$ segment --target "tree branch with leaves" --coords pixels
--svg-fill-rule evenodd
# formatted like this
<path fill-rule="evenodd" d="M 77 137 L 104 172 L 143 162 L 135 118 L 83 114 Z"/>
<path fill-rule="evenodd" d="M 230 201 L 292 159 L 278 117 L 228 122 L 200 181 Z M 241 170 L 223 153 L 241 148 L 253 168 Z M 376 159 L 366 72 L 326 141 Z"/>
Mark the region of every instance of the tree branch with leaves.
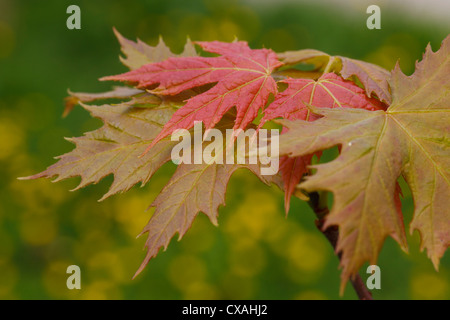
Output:
<path fill-rule="evenodd" d="M 366 261 L 375 264 L 386 237 L 393 237 L 404 251 L 408 251 L 400 199 L 401 191 L 397 181 L 401 175 L 411 189 L 416 209 L 409 230 L 418 230 L 424 247 L 436 268 L 450 242 L 449 200 L 450 196 L 450 93 L 450 37 L 446 38 L 436 53 L 429 46 L 412 76 L 405 76 L 398 65 L 390 72 L 371 63 L 325 53 L 311 49 L 278 53 L 268 49 L 251 49 L 246 42 L 187 42 L 181 55 L 174 55 L 162 40 L 154 48 L 140 41 L 130 41 L 114 30 L 125 55 L 120 60 L 131 70 L 123 74 L 105 77 L 100 80 L 117 81 L 126 84 L 104 93 L 71 93 L 66 102 L 65 115 L 77 104 L 104 122 L 103 127 L 68 140 L 76 145 L 74 150 L 59 157 L 58 161 L 43 172 L 26 178 L 54 177 L 58 180 L 78 176 L 82 179 L 76 190 L 97 181 L 112 173 L 114 180 L 109 190 L 101 199 L 128 190 L 137 183 L 146 184 L 160 167 L 171 159 L 171 152 L 175 143 L 168 137 L 179 129 L 192 130 L 195 121 L 202 121 L 206 129 L 261 129 L 265 123 L 275 121 L 284 127 L 280 138 L 280 173 L 270 176 L 260 175 L 261 164 L 229 164 L 225 163 L 179 164 L 175 172 L 153 203 L 155 212 L 141 234 L 147 234 L 147 254 L 136 276 L 162 248 L 166 248 L 175 234 L 182 238 L 198 214 L 203 211 L 216 226 L 219 206 L 224 205 L 228 181 L 236 169 L 247 168 L 267 184 L 276 184 L 284 191 L 286 214 L 293 194 L 307 201 L 317 216 L 317 226 L 336 250 L 342 270 L 341 293 L 350 279 L 360 299 L 372 298 L 357 272 Z M 339 145 L 340 156 L 330 162 L 311 165 L 314 156 L 320 158 L 322 151 Z M 88 103 L 105 99 L 117 99 L 117 104 L 92 105 Z M 327 191 L 334 194 L 334 204 L 329 209 L 324 196 Z M 294 66 L 306 64 L 314 66 L 312 71 L 302 71 Z"/>

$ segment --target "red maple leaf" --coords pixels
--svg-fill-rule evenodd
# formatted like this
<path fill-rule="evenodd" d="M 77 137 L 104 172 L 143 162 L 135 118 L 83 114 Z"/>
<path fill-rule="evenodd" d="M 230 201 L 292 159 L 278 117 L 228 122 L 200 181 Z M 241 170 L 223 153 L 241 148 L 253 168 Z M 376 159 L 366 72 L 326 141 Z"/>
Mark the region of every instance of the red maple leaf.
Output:
<path fill-rule="evenodd" d="M 207 129 L 213 128 L 227 111 L 235 106 L 237 112 L 234 129 L 244 129 L 256 118 L 258 111 L 266 105 L 270 94 L 277 94 L 277 85 L 271 74 L 274 69 L 282 65 L 273 51 L 268 49 L 250 49 L 245 41 L 229 43 L 215 41 L 211 42 L 196 42 L 203 50 L 221 55 L 217 57 L 182 57 L 170 58 L 164 61 L 145 65 L 137 69 L 120 75 L 105 77 L 100 80 L 115 80 L 129 82 L 158 95 L 174 95 L 186 90 L 208 84 L 216 83 L 212 88 L 187 100 L 186 104 L 177 111 L 152 143 L 147 150 L 177 129 L 191 129 L 194 125 L 194 121 L 202 121 Z"/>
<path fill-rule="evenodd" d="M 359 108 L 369 110 L 385 110 L 387 106 L 374 98 L 370 98 L 365 94 L 363 89 L 359 87 L 351 81 L 345 80 L 341 77 L 333 73 L 327 73 L 317 80 L 307 79 L 289 79 L 282 81 L 289 85 L 286 90 L 277 94 L 273 103 L 268 106 L 260 123 L 260 127 L 267 121 L 280 117 L 291 120 L 295 120 L 299 119 L 313 121 L 319 118 L 316 114 L 312 113 L 308 105 L 319 107 L 334 108 L 338 107 L 355 108 Z M 307 171 L 307 166 L 311 163 L 312 155 L 307 155 L 302 157 L 292 158 L 285 156 L 280 159 L 280 168 L 284 182 L 285 194 L 285 206 L 286 212 L 288 212 L 290 199 L 297 185 L 302 177 Z M 283 134 L 286 130 L 287 129 L 283 129 Z"/>

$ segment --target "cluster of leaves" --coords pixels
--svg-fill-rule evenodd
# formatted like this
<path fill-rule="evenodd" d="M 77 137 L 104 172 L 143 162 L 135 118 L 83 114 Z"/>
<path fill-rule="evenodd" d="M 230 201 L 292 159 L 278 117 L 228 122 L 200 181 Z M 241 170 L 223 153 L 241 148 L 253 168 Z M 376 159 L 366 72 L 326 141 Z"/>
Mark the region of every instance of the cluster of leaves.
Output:
<path fill-rule="evenodd" d="M 168 138 L 176 129 L 192 129 L 195 121 L 202 121 L 206 128 L 232 129 L 260 128 L 265 122 L 277 119 L 284 129 L 280 139 L 281 163 L 279 175 L 265 176 L 260 175 L 260 164 L 180 164 L 152 205 L 156 210 L 142 233 L 148 233 L 146 257 L 136 274 L 178 233 L 181 239 L 199 212 L 206 214 L 213 224 L 217 224 L 218 207 L 225 204 L 226 185 L 234 171 L 246 167 L 267 184 L 274 183 L 285 191 L 285 207 L 288 212 L 290 199 L 296 190 L 334 192 L 334 203 L 324 226 L 336 225 L 340 228 L 337 250 L 341 254 L 342 280 L 343 285 L 367 260 L 374 264 L 386 236 L 392 236 L 405 251 L 407 247 L 400 202 L 400 189 L 396 180 L 402 174 L 412 191 L 416 208 L 410 229 L 420 231 L 423 245 L 436 267 L 450 242 L 449 198 L 450 194 L 449 133 L 450 73 L 450 36 L 445 39 L 440 50 L 435 53 L 428 47 L 413 76 L 405 76 L 398 66 L 391 72 L 370 63 L 311 50 L 292 51 L 278 54 L 269 49 L 250 49 L 246 42 L 187 42 L 181 55 L 174 55 L 161 39 L 156 47 L 128 40 L 115 31 L 125 56 L 120 59 L 131 71 L 100 79 L 124 82 L 129 86 L 119 86 L 108 92 L 97 94 L 71 92 L 67 99 L 65 115 L 78 103 L 105 124 L 81 137 L 68 139 L 77 146 L 74 150 L 59 157 L 59 161 L 43 172 L 27 178 L 55 177 L 59 180 L 80 175 L 81 181 L 77 189 L 98 181 L 110 174 L 114 174 L 114 181 L 102 200 L 116 193 L 126 191 L 139 182 L 144 185 L 158 169 L 169 160 L 174 142 Z M 310 167 L 312 156 L 336 145 L 340 147 L 340 157 L 328 163 Z M 85 103 L 102 99 L 119 99 L 119 104 L 89 105 Z M 313 65 L 313 71 L 302 71 L 294 66 L 301 64 Z M 200 56 L 195 46 L 199 47 L 208 56 Z"/>

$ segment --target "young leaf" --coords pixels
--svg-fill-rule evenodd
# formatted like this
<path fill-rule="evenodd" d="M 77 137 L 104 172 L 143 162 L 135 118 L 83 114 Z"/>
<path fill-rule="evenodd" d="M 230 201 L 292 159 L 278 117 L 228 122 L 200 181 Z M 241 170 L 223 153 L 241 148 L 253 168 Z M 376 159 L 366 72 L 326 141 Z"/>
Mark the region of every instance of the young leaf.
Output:
<path fill-rule="evenodd" d="M 121 62 L 132 70 L 140 67 L 146 64 L 163 61 L 170 57 L 176 57 L 165 44 L 161 37 L 158 44 L 154 47 L 148 45 L 138 39 L 136 43 L 125 38 L 114 28 L 113 30 L 121 46 L 121 50 L 126 56 L 126 58 L 120 57 Z M 111 91 L 100 93 L 76 93 L 69 91 L 70 96 L 64 99 L 66 102 L 63 117 L 65 117 L 69 114 L 76 104 L 89 102 L 106 99 L 122 99 L 129 100 L 123 104 L 133 105 L 140 103 L 145 103 L 159 104 L 159 99 L 158 97 L 140 89 L 121 86 L 116 86 Z M 188 38 L 183 52 L 179 56 L 197 56 L 193 43 Z"/>
<path fill-rule="evenodd" d="M 75 105 L 79 104 L 81 102 L 83 103 L 106 99 L 129 99 L 136 95 L 142 94 L 144 91 L 138 89 L 122 86 L 116 86 L 111 91 L 100 93 L 76 93 L 69 90 L 67 92 L 71 95 L 65 99 L 65 108 L 63 113 L 63 117 L 65 117 L 71 112 Z M 155 103 L 157 103 L 157 97 L 153 95 Z"/>
<path fill-rule="evenodd" d="M 166 125 L 150 147 L 177 129 L 189 129 L 193 127 L 195 121 L 203 121 L 207 130 L 215 126 L 226 112 L 235 106 L 237 111 L 234 129 L 244 129 L 256 118 L 258 111 L 264 107 L 268 100 L 270 94 L 276 94 L 277 88 L 275 81 L 271 76 L 273 70 L 283 64 L 277 60 L 275 53 L 267 49 L 251 50 L 245 42 L 226 43 L 215 41 L 213 42 L 197 42 L 205 51 L 220 54 L 220 57 L 207 57 L 171 58 L 159 63 L 147 64 L 140 68 L 121 75 L 105 77 L 101 80 L 113 80 L 129 82 L 158 95 L 175 95 L 185 90 L 209 84 L 217 83 L 207 91 L 189 99 L 185 105 L 176 112 L 172 118 Z"/>
<path fill-rule="evenodd" d="M 340 73 L 344 79 L 349 79 L 353 76 L 356 76 L 363 85 L 368 96 L 372 96 L 374 93 L 380 100 L 390 104 L 391 102 L 391 95 L 389 90 L 388 81 L 390 74 L 387 70 L 379 66 L 363 61 L 339 56 L 342 66 Z"/>
<path fill-rule="evenodd" d="M 319 107 L 333 108 L 337 107 L 352 108 L 359 108 L 369 110 L 382 110 L 387 107 L 378 100 L 368 97 L 364 94 L 364 90 L 360 88 L 352 82 L 344 80 L 343 78 L 333 73 L 329 73 L 324 75 L 316 81 L 309 79 L 289 79 L 282 81 L 288 84 L 288 88 L 276 96 L 274 102 L 266 108 L 264 116 L 261 121 L 260 127 L 267 121 L 280 117 L 285 119 L 294 120 L 299 119 L 311 121 L 315 120 L 319 117 L 311 112 L 307 105 L 313 105 Z M 289 209 L 290 198 L 301 178 L 307 171 L 307 167 L 312 158 L 312 154 L 298 158 L 292 159 L 283 156 L 280 160 L 280 168 L 283 177 L 285 193 L 285 207 L 287 213 Z"/>
<path fill-rule="evenodd" d="M 147 254 L 135 276 L 139 274 L 147 264 L 158 252 L 162 246 L 165 250 L 173 236 L 178 233 L 178 241 L 182 238 L 199 212 L 205 213 L 213 224 L 217 226 L 218 207 L 225 204 L 225 195 L 228 182 L 232 174 L 239 168 L 246 168 L 253 172 L 261 180 L 268 185 L 272 183 L 281 186 L 279 175 L 261 176 L 261 165 L 259 161 L 255 164 L 226 164 L 226 152 L 235 152 L 234 149 L 227 149 L 228 143 L 223 140 L 223 146 L 225 153 L 217 154 L 216 157 L 221 158 L 224 164 L 213 163 L 191 164 L 181 163 L 172 177 L 154 201 L 151 206 L 156 208 L 149 222 L 140 235 L 148 232 L 148 238 L 146 242 Z M 216 126 L 226 137 L 226 130 L 233 127 L 234 117 L 227 114 Z M 208 147 L 208 142 L 204 141 L 202 145 L 202 150 Z"/>
<path fill-rule="evenodd" d="M 318 117 L 311 113 L 308 105 L 331 108 L 339 107 L 350 108 L 357 108 L 369 110 L 385 110 L 387 107 L 378 100 L 367 97 L 362 89 L 350 81 L 346 81 L 341 77 L 333 73 L 328 73 L 319 78 L 317 81 L 310 79 L 289 79 L 281 81 L 288 84 L 288 88 L 276 96 L 274 102 L 267 107 L 262 118 L 261 123 L 280 117 L 287 119 L 293 119 L 314 120 Z"/>
<path fill-rule="evenodd" d="M 99 118 L 106 124 L 100 129 L 86 133 L 83 137 L 67 139 L 77 145 L 74 150 L 60 157 L 58 162 L 43 172 L 23 179 L 33 179 L 58 176 L 54 181 L 80 176 L 82 181 L 74 190 L 80 189 L 91 183 L 96 183 L 109 174 L 114 174 L 114 180 L 109 190 L 99 201 L 119 192 L 125 192 L 137 183 L 145 184 L 160 166 L 171 159 L 171 152 L 176 142 L 170 141 L 168 137 L 160 141 L 143 157 L 139 157 L 148 145 L 154 139 L 176 110 L 169 101 L 163 101 L 160 106 L 141 108 L 124 105 L 112 106 L 107 105 L 99 106 L 81 105 L 95 117 Z M 225 204 L 225 195 L 227 183 L 234 171 L 240 168 L 248 168 L 266 184 L 274 183 L 280 187 L 279 175 L 265 176 L 260 174 L 261 169 L 260 164 L 204 164 L 180 164 L 168 183 L 152 204 L 157 209 L 141 234 L 149 232 L 146 244 L 148 252 L 136 275 L 140 273 L 151 258 L 155 256 L 161 247 L 166 248 L 173 236 L 178 232 L 180 240 L 199 212 L 205 213 L 216 226 L 217 224 L 218 207 Z M 221 121 L 220 129 L 232 128 L 234 117 L 228 116 Z"/>
<path fill-rule="evenodd" d="M 310 49 L 305 49 L 301 50 L 293 51 L 288 51 L 281 53 L 277 53 L 278 58 L 285 65 L 293 66 L 301 63 L 313 65 L 315 69 L 319 69 L 325 66 L 329 62 L 330 58 L 328 54 L 318 50 Z"/>
<path fill-rule="evenodd" d="M 32 179 L 59 176 L 54 181 L 80 176 L 82 180 L 75 190 L 79 189 L 91 183 L 96 183 L 109 174 L 114 174 L 114 180 L 109 190 L 101 199 L 102 200 L 116 193 L 126 191 L 139 182 L 145 184 L 162 164 L 170 160 L 172 147 L 177 143 L 166 139 L 157 144 L 145 157 L 139 158 L 142 153 L 158 134 L 164 125 L 171 117 L 176 109 L 169 103 L 164 102 L 160 106 L 145 108 L 130 107 L 125 105 L 111 106 L 107 105 L 95 106 L 81 105 L 95 117 L 101 119 L 105 125 L 99 129 L 87 133 L 82 137 L 66 139 L 77 146 L 73 151 L 58 157 L 59 161 L 40 173 L 23 179 Z"/>
<path fill-rule="evenodd" d="M 298 157 L 292 157 L 284 156 L 280 158 L 280 170 L 282 177 L 283 181 L 284 193 L 285 191 L 284 198 L 285 209 L 286 215 L 289 211 L 290 207 L 290 200 L 295 191 L 296 187 L 300 181 L 304 174 L 308 173 L 308 167 L 311 163 L 312 155 L 305 155 Z"/>
<path fill-rule="evenodd" d="M 410 231 L 419 230 L 422 240 L 422 248 L 426 248 L 429 256 L 437 269 L 441 257 L 450 243 L 450 219 L 448 207 L 450 196 L 450 79 L 450 36 L 444 40 L 441 49 L 434 54 L 428 45 L 422 61 L 417 63 L 415 73 L 410 76 L 404 75 L 397 64 L 389 81 L 393 99 L 392 105 L 385 111 L 381 110 L 370 112 L 359 109 L 325 109 L 312 107 L 312 111 L 323 117 L 313 122 L 299 121 L 279 121 L 290 130 L 280 137 L 280 153 L 296 157 L 326 149 L 336 145 L 342 145 L 340 156 L 331 162 L 315 166 L 318 172 L 300 184 L 300 188 L 309 191 L 326 190 L 334 193 L 334 205 L 323 226 L 338 225 L 340 230 L 337 251 L 342 253 L 341 262 L 343 284 L 356 273 L 365 261 L 375 264 L 385 238 L 391 235 L 406 251 L 407 245 L 399 203 L 397 180 L 402 174 L 411 189 L 415 206 L 414 216 L 410 226 Z"/>
<path fill-rule="evenodd" d="M 305 49 L 307 50 L 289 51 L 277 54 L 279 58 L 284 64 L 293 65 L 301 63 L 314 65 L 316 69 L 323 69 L 327 72 L 334 71 L 338 73 L 345 79 L 349 79 L 353 76 L 356 76 L 363 85 L 365 89 L 366 93 L 369 97 L 374 94 L 382 101 L 389 104 L 391 103 L 391 96 L 387 81 L 390 75 L 388 71 L 381 67 L 367 62 L 340 56 L 331 56 L 323 52 L 317 50 Z"/>
<path fill-rule="evenodd" d="M 140 181 L 143 186 L 162 164 L 170 160 L 173 147 L 177 142 L 170 141 L 167 135 L 155 141 L 163 128 L 170 120 L 179 108 L 182 100 L 191 99 L 203 91 L 195 89 L 196 85 L 192 85 L 193 90 L 187 87 L 177 92 L 172 90 L 169 96 L 157 95 L 138 89 L 121 87 L 109 92 L 96 94 L 84 93 L 71 93 L 70 104 L 79 103 L 95 117 L 104 121 L 104 126 L 81 137 L 68 139 L 77 146 L 74 150 L 59 157 L 59 161 L 43 172 L 23 179 L 32 179 L 57 176 L 56 181 L 77 176 L 81 176 L 81 182 L 75 189 L 81 188 L 91 183 L 96 183 L 109 174 L 114 174 L 114 179 L 109 191 L 100 199 L 102 200 L 116 193 L 126 191 Z M 199 212 L 203 212 L 217 225 L 218 206 L 224 205 L 226 188 L 229 179 L 236 169 L 247 168 L 256 174 L 263 182 L 281 185 L 278 175 L 266 177 L 261 175 L 261 164 L 225 164 L 205 163 L 203 164 L 180 164 L 172 178 L 152 205 L 157 209 L 142 233 L 148 233 L 147 247 L 148 253 L 136 275 L 142 270 L 151 258 L 155 256 L 161 247 L 166 247 L 176 232 L 181 239 Z M 259 63 L 256 59 L 252 65 L 251 58 L 268 57 L 267 63 L 278 65 L 273 59 L 274 54 L 267 50 L 250 50 L 245 43 L 226 44 L 215 42 L 200 44 L 207 50 L 230 55 L 228 62 L 230 66 L 236 62 L 246 63 L 256 68 Z M 126 64 L 133 68 L 146 61 L 163 59 L 174 54 L 168 54 L 162 41 L 155 49 L 139 42 L 135 44 L 116 33 L 127 56 Z M 117 105 L 88 106 L 81 103 L 109 98 L 132 98 L 128 101 Z M 231 128 L 235 122 L 236 114 L 226 115 L 223 109 L 223 116 L 218 129 Z M 258 82 L 262 76 L 260 71 L 241 72 L 244 77 L 254 76 L 253 82 Z M 251 95 L 252 83 L 244 83 L 248 87 L 243 90 L 247 95 Z M 145 156 L 140 157 L 148 145 L 155 145 Z M 194 54 L 188 42 L 184 54 Z M 254 93 L 255 105 L 261 103 L 261 97 Z M 178 62 L 189 58 L 170 58 Z M 275 82 L 271 78 L 262 82 L 272 81 L 276 91 Z M 137 107 L 142 103 L 146 107 Z M 220 85 L 225 86 L 230 83 Z"/>
<path fill-rule="evenodd" d="M 171 57 L 177 56 L 171 52 L 164 42 L 162 38 L 159 39 L 158 45 L 154 47 L 150 46 L 138 39 L 137 42 L 132 41 L 125 38 L 114 28 L 114 32 L 121 46 L 121 50 L 126 56 L 126 58 L 120 57 L 121 62 L 132 70 L 137 69 L 146 64 L 163 61 Z M 188 39 L 183 52 L 180 56 L 197 56 L 193 43 Z"/>
<path fill-rule="evenodd" d="M 180 240 L 188 229 L 199 212 L 205 213 L 213 224 L 217 226 L 218 209 L 220 205 L 225 205 L 225 195 L 228 182 L 232 174 L 239 168 L 246 168 L 250 170 L 262 180 L 265 184 L 276 183 L 278 176 L 262 176 L 260 173 L 260 167 L 258 164 L 252 165 L 203 163 L 205 164 L 180 164 L 168 183 L 154 201 L 151 206 L 156 208 L 155 212 L 141 234 L 148 233 L 148 238 L 145 245 L 147 248 L 147 255 L 135 275 L 136 276 L 141 272 L 152 258 L 156 256 L 162 246 L 165 250 L 173 236 L 178 233 L 178 240 Z"/>

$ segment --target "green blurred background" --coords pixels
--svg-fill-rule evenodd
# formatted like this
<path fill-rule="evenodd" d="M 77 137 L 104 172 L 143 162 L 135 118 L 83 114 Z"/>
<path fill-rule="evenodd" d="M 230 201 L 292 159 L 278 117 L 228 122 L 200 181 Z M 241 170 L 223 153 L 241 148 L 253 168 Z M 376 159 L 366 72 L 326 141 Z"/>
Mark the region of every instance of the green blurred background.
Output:
<path fill-rule="evenodd" d="M 282 191 L 264 185 L 247 171 L 239 171 L 232 177 L 227 194 L 227 205 L 220 209 L 219 228 L 214 227 L 203 214 L 198 217 L 182 241 L 173 240 L 166 252 L 161 252 L 135 280 L 131 278 L 145 255 L 143 248 L 145 237 L 135 238 L 147 222 L 153 210 L 145 211 L 167 180 L 174 166 L 165 165 L 144 188 L 134 188 L 125 194 L 114 196 L 101 203 L 96 202 L 107 190 L 112 177 L 79 191 L 69 192 L 79 182 L 76 178 L 55 184 L 48 180 L 20 181 L 15 179 L 41 171 L 54 162 L 53 157 L 71 150 L 73 146 L 62 138 L 76 136 L 100 126 L 99 121 L 91 118 L 85 110 L 77 108 L 65 119 L 61 118 L 66 90 L 96 92 L 108 90 L 111 84 L 97 81 L 99 77 L 126 71 L 118 58 L 120 50 L 112 31 L 113 25 L 130 40 L 137 37 L 154 46 L 161 35 L 174 52 L 180 52 L 187 36 L 194 40 L 247 40 L 252 48 L 268 47 L 278 51 L 312 48 L 339 55 L 368 60 L 391 70 L 398 58 L 403 71 L 410 74 L 429 41 L 435 51 L 450 30 L 448 22 L 431 17 L 423 20 L 379 1 L 382 9 L 382 30 L 366 29 L 366 6 L 356 1 L 341 1 L 342 6 L 335 1 L 217 1 L 196 0 L 134 1 L 44 1 L 0 0 L 0 299 L 338 299 L 355 299 L 356 295 L 348 284 L 343 297 L 339 297 L 340 274 L 337 259 L 328 243 L 315 228 L 313 212 L 298 199 L 293 199 L 289 216 L 285 218 Z M 375 299 L 450 299 L 450 254 L 444 255 L 439 273 L 435 272 L 425 253 L 419 251 L 419 237 L 417 233 L 409 237 L 410 254 L 403 253 L 392 239 L 388 238 L 377 263 L 381 268 L 381 290 L 373 290 Z M 81 7 L 82 30 L 66 29 L 66 9 L 72 3 Z M 81 290 L 68 290 L 66 268 L 73 263 L 81 268 Z M 405 224 L 409 225 L 413 210 L 409 189 L 403 184 Z M 368 279 L 363 266 L 362 277 Z"/>

